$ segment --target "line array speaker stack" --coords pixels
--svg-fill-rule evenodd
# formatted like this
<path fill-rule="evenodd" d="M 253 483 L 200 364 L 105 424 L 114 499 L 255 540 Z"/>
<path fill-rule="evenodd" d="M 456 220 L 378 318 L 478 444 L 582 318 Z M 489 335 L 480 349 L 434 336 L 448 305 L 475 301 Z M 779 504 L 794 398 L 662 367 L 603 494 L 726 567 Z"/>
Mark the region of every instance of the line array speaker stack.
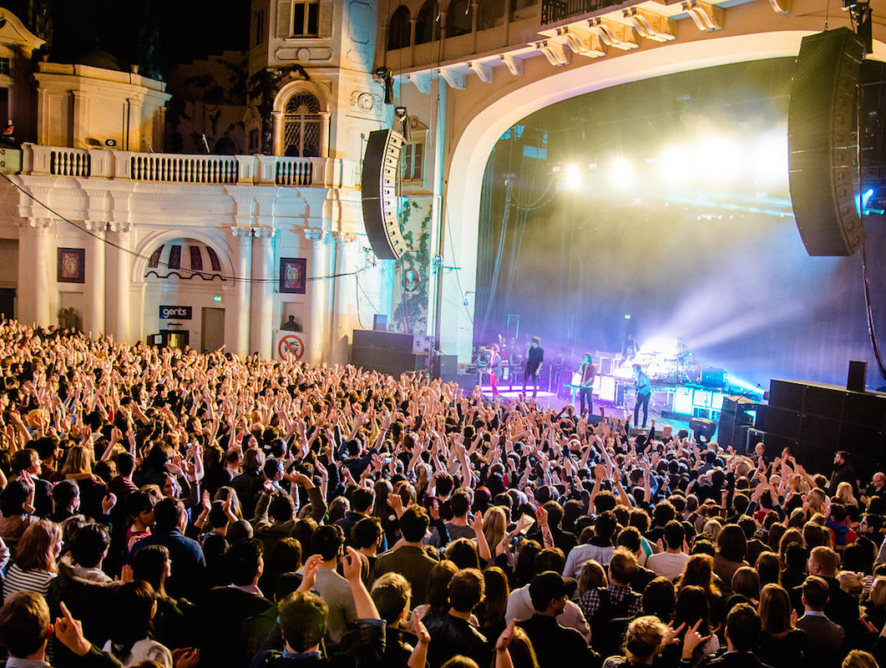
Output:
<path fill-rule="evenodd" d="M 770 387 L 770 396 L 766 419 L 764 442 L 768 457 L 779 456 L 784 446 L 791 446 L 796 459 L 812 472 L 828 473 L 832 470 L 834 453 L 840 449 L 850 453 L 857 472 L 886 462 L 886 394 L 855 392 L 838 386 L 772 379 Z"/>
<path fill-rule="evenodd" d="M 403 373 L 424 370 L 427 356 L 413 354 L 413 336 L 382 331 L 364 330 L 354 330 L 351 351 L 351 363 L 356 367 L 366 370 L 372 370 L 398 377 Z"/>
<path fill-rule="evenodd" d="M 362 176 L 362 204 L 365 229 L 373 252 L 381 260 L 397 260 L 408 250 L 399 225 L 396 186 L 404 140 L 402 136 L 392 130 L 378 130 L 370 133 L 363 161 Z"/>
<path fill-rule="evenodd" d="M 865 241 L 865 232 L 856 206 L 857 143 L 858 83 L 865 50 L 862 40 L 847 27 L 803 37 L 791 90 L 788 125 L 789 161 L 789 183 L 795 219 L 809 256 L 848 256 L 854 254 Z"/>

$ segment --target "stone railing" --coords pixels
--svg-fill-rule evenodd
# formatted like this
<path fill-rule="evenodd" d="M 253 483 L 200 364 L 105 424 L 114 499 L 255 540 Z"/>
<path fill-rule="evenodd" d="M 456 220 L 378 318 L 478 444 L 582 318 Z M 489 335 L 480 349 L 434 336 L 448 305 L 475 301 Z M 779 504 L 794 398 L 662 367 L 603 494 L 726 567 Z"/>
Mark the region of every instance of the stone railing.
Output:
<path fill-rule="evenodd" d="M 22 175 L 112 179 L 163 184 L 224 185 L 268 185 L 302 187 L 355 187 L 359 185 L 360 167 L 355 161 L 327 158 L 297 158 L 277 156 L 227 156 L 142 153 L 101 149 L 77 149 L 26 144 L 22 146 Z"/>

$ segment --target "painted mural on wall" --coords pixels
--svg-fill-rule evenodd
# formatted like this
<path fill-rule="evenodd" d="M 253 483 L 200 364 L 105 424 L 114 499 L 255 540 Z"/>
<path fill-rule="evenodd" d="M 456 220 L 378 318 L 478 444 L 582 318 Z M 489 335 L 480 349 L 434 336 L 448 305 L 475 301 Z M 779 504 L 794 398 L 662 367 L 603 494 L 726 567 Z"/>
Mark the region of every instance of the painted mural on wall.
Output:
<path fill-rule="evenodd" d="M 398 332 L 426 336 L 428 324 L 429 291 L 431 279 L 429 270 L 430 264 L 430 224 L 432 212 L 432 199 L 428 197 L 404 197 L 400 218 L 400 226 L 405 242 L 412 250 L 393 263 L 394 279 L 394 290 L 392 323 Z"/>

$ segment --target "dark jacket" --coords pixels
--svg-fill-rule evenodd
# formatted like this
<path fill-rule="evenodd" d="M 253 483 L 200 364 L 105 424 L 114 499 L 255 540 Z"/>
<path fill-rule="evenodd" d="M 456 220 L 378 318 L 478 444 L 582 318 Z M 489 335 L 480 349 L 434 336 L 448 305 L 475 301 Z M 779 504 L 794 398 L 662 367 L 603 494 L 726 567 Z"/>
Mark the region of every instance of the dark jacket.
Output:
<path fill-rule="evenodd" d="M 809 645 L 809 651 L 806 657 L 807 665 L 811 668 L 839 668 L 842 662 L 845 634 L 843 628 L 836 624 L 825 616 L 810 616 L 804 614 L 797 622 L 796 626 L 806 632 Z"/>
<path fill-rule="evenodd" d="M 448 614 L 442 615 L 429 615 L 423 620 L 431 638 L 428 653 L 428 663 L 431 668 L 439 668 L 447 661 L 457 655 L 462 655 L 472 659 L 480 666 L 489 666 L 492 659 L 492 648 L 486 638 L 480 633 L 479 629 L 467 621 Z"/>
<path fill-rule="evenodd" d="M 559 624 L 555 618 L 543 615 L 534 614 L 532 618 L 518 624 L 527 634 L 538 657 L 539 668 L 560 668 L 564 666 L 581 666 L 585 668 L 595 668 L 601 666 L 601 657 L 592 650 L 580 633 L 574 629 L 564 627 Z"/>
<path fill-rule="evenodd" d="M 328 656 L 323 656 L 319 653 L 301 657 L 288 657 L 279 651 L 271 650 L 261 652 L 255 656 L 250 668 L 372 668 L 383 665 L 380 661 L 385 649 L 385 629 L 383 625 L 376 625 L 357 621 L 360 636 L 348 649 L 336 652 Z"/>
<path fill-rule="evenodd" d="M 700 668 L 772 668 L 758 659 L 750 652 L 726 652 L 712 655 L 705 658 L 700 665 Z"/>
<path fill-rule="evenodd" d="M 170 596 L 177 597 L 184 597 L 190 600 L 195 600 L 204 592 L 206 564 L 203 553 L 199 544 L 194 540 L 181 535 L 178 529 L 165 532 L 155 531 L 153 534 L 142 539 L 135 544 L 129 554 L 128 561 L 142 548 L 151 545 L 162 545 L 168 548 L 171 564 L 171 575 L 166 584 L 166 589 Z"/>
<path fill-rule="evenodd" d="M 423 549 L 407 545 L 381 555 L 374 564 L 370 580 L 373 581 L 385 573 L 394 572 L 401 574 L 410 584 L 412 588 L 412 605 L 416 607 L 426 603 L 427 585 L 431 570 L 438 563 L 426 553 Z"/>
<path fill-rule="evenodd" d="M 248 666 L 270 631 L 274 627 L 277 617 L 277 608 L 273 603 L 263 597 L 232 587 L 217 587 L 209 590 L 198 609 L 199 641 L 202 666 L 228 666 L 232 668 Z"/>

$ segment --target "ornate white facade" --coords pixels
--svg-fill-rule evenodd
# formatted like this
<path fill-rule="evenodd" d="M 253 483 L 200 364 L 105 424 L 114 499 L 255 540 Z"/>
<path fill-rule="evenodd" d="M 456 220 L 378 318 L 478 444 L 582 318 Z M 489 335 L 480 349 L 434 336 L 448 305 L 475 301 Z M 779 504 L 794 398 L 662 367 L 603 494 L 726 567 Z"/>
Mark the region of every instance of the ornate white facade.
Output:
<path fill-rule="evenodd" d="M 255 0 L 253 42 L 249 58 L 251 72 L 283 67 L 272 106 L 273 156 L 178 155 L 149 152 L 162 150 L 165 84 L 132 74 L 42 63 L 36 76 L 35 142 L 22 145 L 22 170 L 0 183 L 0 298 L 16 290 L 14 314 L 22 321 L 48 325 L 77 323 L 86 332 L 112 334 L 116 340 L 132 342 L 163 334 L 164 341 L 215 350 L 222 342 L 231 353 L 274 355 L 274 334 L 291 318 L 302 331 L 307 360 L 346 362 L 352 329 L 372 326 L 372 314 L 390 312 L 390 273 L 370 253 L 363 228 L 359 186 L 360 161 L 366 134 L 381 127 L 383 111 L 371 73 L 375 41 L 375 2 L 320 2 L 323 34 L 303 38 L 293 35 L 292 2 L 288 20 L 283 3 Z M 261 130 L 261 121 L 255 113 L 246 117 L 246 130 Z M 279 280 L 282 260 L 306 262 L 287 262 L 286 286 Z M 355 15 L 368 10 L 368 19 L 353 23 Z"/>

